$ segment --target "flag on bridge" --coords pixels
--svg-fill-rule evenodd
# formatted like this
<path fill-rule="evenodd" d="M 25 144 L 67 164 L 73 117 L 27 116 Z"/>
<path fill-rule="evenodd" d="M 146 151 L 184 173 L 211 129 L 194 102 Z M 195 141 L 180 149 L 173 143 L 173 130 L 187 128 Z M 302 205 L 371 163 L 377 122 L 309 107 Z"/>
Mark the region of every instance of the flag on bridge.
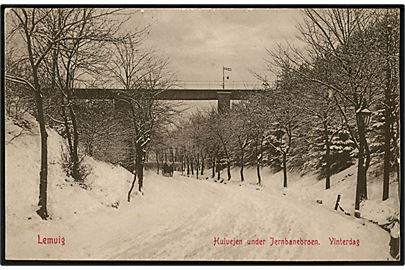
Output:
<path fill-rule="evenodd" d="M 227 67 L 223 67 L 223 69 L 228 71 L 232 71 L 232 69 Z"/>

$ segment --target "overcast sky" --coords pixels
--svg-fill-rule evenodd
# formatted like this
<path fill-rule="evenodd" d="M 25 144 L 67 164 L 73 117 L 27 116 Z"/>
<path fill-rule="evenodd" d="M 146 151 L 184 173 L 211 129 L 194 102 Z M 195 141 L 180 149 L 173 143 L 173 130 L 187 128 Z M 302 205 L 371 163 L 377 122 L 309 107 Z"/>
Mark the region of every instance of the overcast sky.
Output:
<path fill-rule="evenodd" d="M 145 9 L 141 12 L 137 12 L 127 24 L 130 26 L 151 24 L 151 34 L 145 43 L 157 49 L 164 55 L 170 58 L 171 66 L 176 73 L 178 80 L 193 81 L 222 81 L 222 66 L 231 67 L 230 80 L 237 81 L 255 81 L 249 70 L 261 72 L 264 70 L 264 60 L 266 56 L 266 49 L 272 49 L 276 44 L 287 40 L 292 42 L 296 41 L 297 31 L 296 26 L 301 20 L 301 12 L 296 9 L 209 9 L 202 10 L 184 9 L 171 9 L 167 10 L 155 9 Z"/>
<path fill-rule="evenodd" d="M 302 20 L 301 10 L 295 9 L 160 9 L 149 9 L 145 8 L 134 13 L 129 21 L 122 26 L 127 30 L 144 27 L 150 24 L 151 30 L 145 42 L 146 46 L 155 48 L 161 55 L 170 58 L 171 67 L 179 81 L 199 81 L 222 82 L 222 66 L 231 67 L 232 71 L 227 74 L 230 78 L 228 84 L 233 81 L 256 81 L 251 71 L 263 74 L 265 70 L 265 59 L 268 58 L 266 49 L 272 50 L 277 43 L 282 43 L 286 41 L 293 43 L 299 47 L 297 26 Z M 211 105 L 216 107 L 216 101 L 192 102 L 185 102 L 187 106 L 193 107 L 197 106 L 205 110 Z M 268 74 L 269 79 L 273 78 L 272 74 Z"/>

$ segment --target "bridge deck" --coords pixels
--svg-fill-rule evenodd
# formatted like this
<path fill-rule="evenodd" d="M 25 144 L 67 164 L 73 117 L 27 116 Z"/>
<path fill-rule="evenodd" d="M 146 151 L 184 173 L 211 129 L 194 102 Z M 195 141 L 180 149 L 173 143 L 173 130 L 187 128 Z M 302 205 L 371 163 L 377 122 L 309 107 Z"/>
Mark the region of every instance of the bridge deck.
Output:
<path fill-rule="evenodd" d="M 255 90 L 245 89 L 234 89 L 224 90 L 220 89 L 216 90 L 208 89 L 171 89 L 164 91 L 157 96 L 157 100 L 218 100 L 219 95 L 224 94 L 229 94 L 231 100 L 245 100 L 253 94 L 259 93 L 264 90 L 260 90 L 254 89 Z M 77 88 L 73 90 L 73 97 L 80 99 L 114 99 L 118 93 L 125 91 L 124 89 L 97 89 Z"/>

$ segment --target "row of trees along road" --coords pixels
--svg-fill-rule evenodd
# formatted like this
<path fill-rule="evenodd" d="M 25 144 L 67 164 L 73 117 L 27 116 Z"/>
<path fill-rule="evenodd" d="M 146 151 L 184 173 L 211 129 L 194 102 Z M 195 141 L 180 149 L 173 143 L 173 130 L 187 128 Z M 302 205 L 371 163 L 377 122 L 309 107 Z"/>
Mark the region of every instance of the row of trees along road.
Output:
<path fill-rule="evenodd" d="M 389 178 L 396 172 L 396 178 L 399 183 L 399 129 L 399 36 L 400 23 L 398 10 L 388 9 L 307 9 L 303 11 L 305 21 L 299 26 L 301 45 L 300 50 L 288 43 L 278 45 L 276 49 L 268 50 L 268 70 L 278 76 L 274 82 L 270 82 L 266 74 L 255 74 L 263 83 L 265 91 L 245 102 L 234 103 L 228 113 L 220 115 L 214 110 L 208 113 L 197 113 L 179 129 L 172 132 L 169 136 L 176 139 L 173 145 L 183 153 L 185 160 L 198 160 L 199 167 L 205 164 L 211 165 L 213 178 L 216 170 L 220 181 L 220 170 L 227 168 L 227 180 L 232 179 L 230 166 L 240 167 L 240 181 L 244 181 L 244 167 L 248 165 L 257 167 L 257 182 L 261 185 L 260 167 L 270 166 L 277 170 L 283 170 L 283 187 L 288 187 L 288 167 L 305 173 L 312 170 L 318 170 L 320 177 L 325 177 L 325 189 L 331 189 L 331 175 L 357 163 L 358 168 L 355 205 L 355 215 L 359 216 L 360 203 L 367 198 L 367 175 L 371 164 L 376 164 L 376 173 L 383 171 L 383 200 L 389 198 Z"/>
<path fill-rule="evenodd" d="M 78 183 L 84 183 L 84 179 L 89 172 L 82 162 L 84 155 L 91 155 L 110 162 L 125 164 L 134 171 L 134 182 L 128 196 L 128 201 L 137 176 L 139 180 L 139 190 L 142 191 L 144 151 L 156 130 L 160 128 L 173 112 L 170 107 L 155 100 L 156 94 L 171 87 L 175 76 L 169 71 L 168 61 L 143 44 L 149 33 L 149 27 L 137 28 L 127 32 L 125 25 L 130 16 L 136 16 L 136 12 L 119 9 L 69 8 L 14 8 L 6 10 L 7 33 L 6 40 L 6 111 L 17 120 L 26 111 L 32 113 L 38 121 L 41 141 L 41 157 L 38 214 L 42 219 L 48 219 L 47 200 L 48 168 L 47 125 L 53 127 L 67 140 L 66 173 Z M 82 87 L 117 88 L 124 89 L 116 98 L 117 102 L 122 102 L 126 105 L 115 110 L 111 101 L 101 100 L 79 100 L 74 98 L 73 89 L 78 85 Z"/>

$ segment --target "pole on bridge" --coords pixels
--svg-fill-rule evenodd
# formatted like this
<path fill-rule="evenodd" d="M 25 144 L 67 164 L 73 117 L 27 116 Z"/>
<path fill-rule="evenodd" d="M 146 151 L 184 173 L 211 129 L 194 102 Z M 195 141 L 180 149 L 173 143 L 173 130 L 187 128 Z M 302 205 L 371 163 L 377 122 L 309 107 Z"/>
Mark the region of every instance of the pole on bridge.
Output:
<path fill-rule="evenodd" d="M 222 88 L 224 91 L 225 87 L 225 68 L 223 65 L 223 71 L 222 69 L 223 73 L 223 81 Z"/>
<path fill-rule="evenodd" d="M 232 69 L 228 67 L 223 66 L 223 82 L 222 87 L 223 91 L 219 91 L 217 92 L 218 96 L 218 111 L 221 115 L 222 114 L 226 112 L 229 111 L 230 107 L 230 98 L 231 92 L 226 92 L 225 89 L 225 71 L 232 71 Z M 229 79 L 229 77 L 226 78 Z"/>
<path fill-rule="evenodd" d="M 223 71 L 222 69 L 223 73 L 223 83 L 222 87 L 224 91 L 225 89 L 225 71 L 232 71 L 232 69 L 227 67 L 223 66 Z M 229 77 L 226 78 L 229 79 Z"/>

